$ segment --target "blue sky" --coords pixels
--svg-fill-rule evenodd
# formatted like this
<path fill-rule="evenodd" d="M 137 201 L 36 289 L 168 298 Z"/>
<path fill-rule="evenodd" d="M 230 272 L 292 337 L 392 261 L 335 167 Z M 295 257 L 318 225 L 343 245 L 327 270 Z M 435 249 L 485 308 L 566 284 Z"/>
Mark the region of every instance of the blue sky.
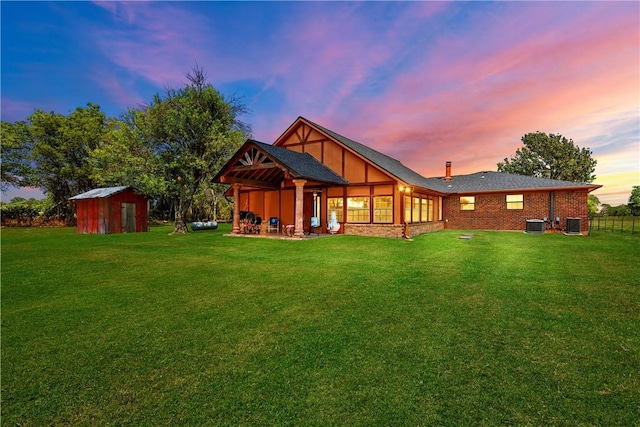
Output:
<path fill-rule="evenodd" d="M 1 120 L 23 120 L 37 108 L 65 114 L 89 102 L 98 104 L 109 117 L 150 101 L 154 94 L 185 83 L 185 75 L 197 62 L 206 72 L 211 83 L 226 96 L 239 96 L 251 111 L 242 118 L 252 126 L 254 138 L 270 144 L 300 115 L 393 157 L 425 176 L 443 175 L 445 161 L 452 160 L 454 175 L 496 169 L 496 163 L 514 154 L 524 133 L 539 131 L 563 134 L 581 147 L 590 147 L 598 161 L 596 182 L 605 186 L 595 193 L 606 204 L 626 203 L 632 186 L 640 183 L 640 2 L 117 2 L 1 2 Z"/>

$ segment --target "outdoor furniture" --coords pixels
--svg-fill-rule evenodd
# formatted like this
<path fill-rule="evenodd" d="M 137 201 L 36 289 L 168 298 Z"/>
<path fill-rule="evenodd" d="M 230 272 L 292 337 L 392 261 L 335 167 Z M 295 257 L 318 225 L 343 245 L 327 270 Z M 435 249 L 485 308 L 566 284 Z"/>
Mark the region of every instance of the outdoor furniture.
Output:
<path fill-rule="evenodd" d="M 336 212 L 332 210 L 331 215 L 331 219 L 327 225 L 327 231 L 331 234 L 336 234 L 340 229 L 340 224 L 337 220 Z"/>
<path fill-rule="evenodd" d="M 319 235 L 321 231 L 320 221 L 318 217 L 311 217 L 309 230 L 309 234 L 314 234 Z"/>
<path fill-rule="evenodd" d="M 282 232 L 288 236 L 291 237 L 294 235 L 295 229 L 295 225 L 291 224 L 287 225 L 284 225 L 282 228 Z"/>
<path fill-rule="evenodd" d="M 261 227 L 262 219 L 253 212 L 248 211 L 246 212 L 241 212 L 241 233 L 260 233 Z"/>
<path fill-rule="evenodd" d="M 268 225 L 267 232 L 270 232 L 275 231 L 277 234 L 279 231 L 279 219 L 276 217 L 270 217 L 269 220 Z"/>

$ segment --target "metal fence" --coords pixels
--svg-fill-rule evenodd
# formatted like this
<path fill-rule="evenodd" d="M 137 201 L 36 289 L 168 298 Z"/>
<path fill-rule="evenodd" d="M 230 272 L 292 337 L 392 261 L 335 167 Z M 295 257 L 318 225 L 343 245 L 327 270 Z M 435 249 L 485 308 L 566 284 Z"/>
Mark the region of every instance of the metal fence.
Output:
<path fill-rule="evenodd" d="M 590 224 L 590 232 L 596 231 L 617 233 L 632 233 L 630 234 L 640 233 L 640 216 L 595 216 L 589 218 Z"/>

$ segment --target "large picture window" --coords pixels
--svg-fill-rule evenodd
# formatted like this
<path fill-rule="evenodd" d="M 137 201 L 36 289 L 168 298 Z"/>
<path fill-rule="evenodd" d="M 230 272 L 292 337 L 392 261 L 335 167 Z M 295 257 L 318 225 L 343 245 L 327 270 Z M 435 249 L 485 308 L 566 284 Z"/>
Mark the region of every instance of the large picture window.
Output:
<path fill-rule="evenodd" d="M 460 197 L 460 209 L 463 210 L 475 210 L 475 196 L 462 196 L 464 197 Z"/>
<path fill-rule="evenodd" d="M 343 222 L 343 198 L 327 198 L 328 206 L 328 219 L 330 220 L 333 212 L 335 212 L 337 221 L 339 222 Z"/>
<path fill-rule="evenodd" d="M 370 223 L 370 197 L 351 197 L 347 199 L 347 222 L 352 223 Z"/>
<path fill-rule="evenodd" d="M 374 198 L 374 223 L 392 223 L 393 219 L 392 213 L 393 209 L 392 196 L 378 196 Z"/>
<path fill-rule="evenodd" d="M 519 209 L 523 209 L 523 195 L 521 194 L 517 194 L 515 195 L 506 195 L 506 205 L 507 209 L 511 210 L 512 209 L 516 210 Z"/>

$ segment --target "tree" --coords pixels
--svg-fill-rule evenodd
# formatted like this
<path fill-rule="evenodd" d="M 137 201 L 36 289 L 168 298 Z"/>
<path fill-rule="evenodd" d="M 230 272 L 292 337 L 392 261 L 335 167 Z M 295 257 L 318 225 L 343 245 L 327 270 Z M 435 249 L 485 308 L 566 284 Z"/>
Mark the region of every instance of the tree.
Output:
<path fill-rule="evenodd" d="M 6 130 L 16 140 L 12 142 L 24 157 L 23 163 L 17 166 L 12 173 L 20 175 L 19 185 L 36 187 L 42 189 L 60 209 L 60 214 L 66 218 L 71 214 L 69 199 L 73 195 L 95 188 L 92 176 L 92 169 L 89 159 L 90 152 L 98 146 L 104 134 L 107 119 L 98 105 L 89 103 L 86 108 L 78 108 L 68 116 L 37 110 L 27 118 L 27 122 L 20 122 L 10 126 L 3 124 L 3 137 Z"/>
<path fill-rule="evenodd" d="M 640 215 L 640 186 L 633 186 L 632 191 L 629 197 L 628 202 L 628 207 L 631 212 L 631 214 L 635 216 Z"/>
<path fill-rule="evenodd" d="M 591 216 L 595 215 L 598 211 L 598 207 L 600 204 L 599 198 L 593 194 L 589 194 L 588 197 L 587 204 L 589 216 Z"/>
<path fill-rule="evenodd" d="M 578 182 L 590 183 L 595 180 L 594 170 L 598 160 L 592 159 L 592 152 L 587 148 L 580 148 L 574 144 L 573 140 L 568 139 L 559 134 L 548 134 L 539 132 L 529 133 L 522 137 L 523 147 L 516 150 L 515 156 L 497 164 L 498 171 L 502 172 L 546 178 Z"/>
<path fill-rule="evenodd" d="M 99 186 L 110 186 L 131 185 L 149 197 L 159 199 L 165 194 L 167 186 L 163 176 L 159 157 L 154 153 L 153 148 L 140 134 L 135 123 L 142 121 L 143 111 L 132 110 L 122 115 L 122 120 L 109 119 L 104 139 L 90 154 L 90 161 L 93 169 L 92 178 Z"/>
<path fill-rule="evenodd" d="M 22 122 L 13 123 L 1 122 L 0 135 L 0 140 L 2 144 L 1 158 L 0 189 L 3 192 L 7 190 L 9 186 L 20 187 L 23 179 L 31 170 L 28 159 L 30 151 L 29 147 L 26 143 L 25 135 L 28 129 L 26 123 Z"/>
<path fill-rule="evenodd" d="M 205 189 L 212 187 L 212 178 L 237 149 L 249 136 L 249 128 L 237 118 L 247 110 L 236 98 L 227 99 L 208 83 L 202 70 L 197 67 L 186 75 L 189 83 L 180 89 L 168 89 L 163 97 L 156 93 L 151 103 L 143 108 L 129 111 L 125 116 L 124 124 L 112 132 L 111 148 L 95 157 L 103 159 L 119 150 L 126 157 L 131 154 L 128 163 L 132 172 L 138 170 L 146 173 L 138 177 L 147 181 L 143 184 L 172 201 L 175 208 L 175 232 L 187 232 L 186 221 L 197 194 L 204 193 Z"/>
<path fill-rule="evenodd" d="M 606 215 L 611 216 L 625 216 L 630 214 L 630 211 L 628 206 L 624 204 L 623 204 L 615 206 L 611 206 L 607 208 Z"/>

